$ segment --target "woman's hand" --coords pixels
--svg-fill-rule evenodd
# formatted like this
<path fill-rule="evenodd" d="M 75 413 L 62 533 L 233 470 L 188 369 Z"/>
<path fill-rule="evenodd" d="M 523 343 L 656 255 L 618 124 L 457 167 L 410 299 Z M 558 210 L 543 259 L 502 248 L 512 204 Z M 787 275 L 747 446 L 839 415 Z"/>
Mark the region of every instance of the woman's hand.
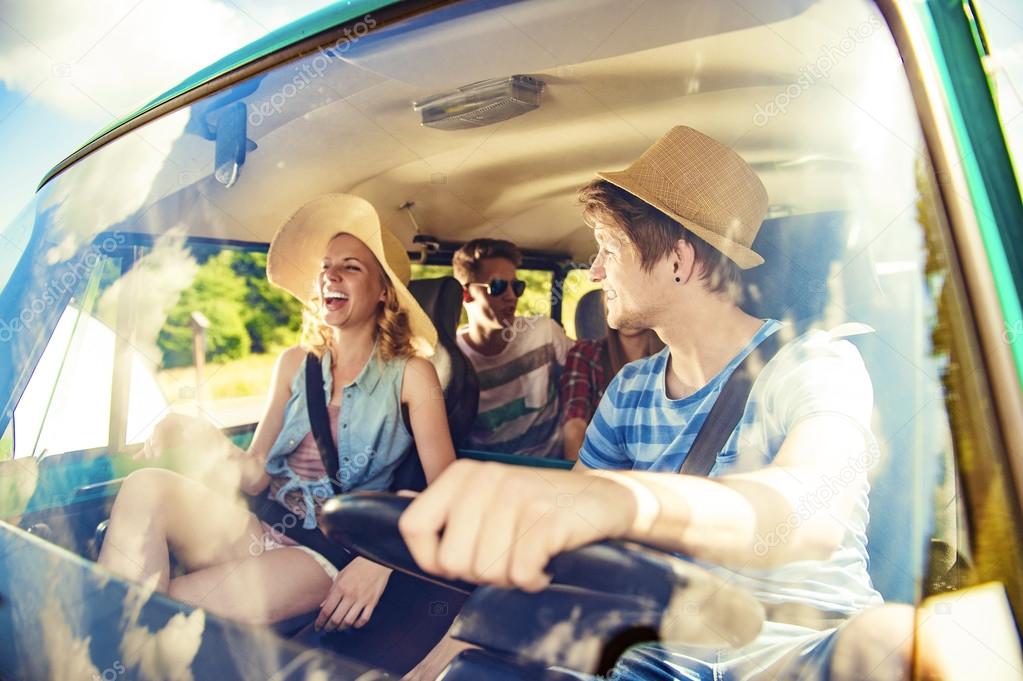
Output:
<path fill-rule="evenodd" d="M 551 470 L 460 460 L 451 465 L 444 473 L 413 501 L 399 519 L 399 530 L 418 565 L 425 571 L 448 578 L 535 591 L 545 588 L 551 579 L 544 569 L 554 555 L 606 538 L 622 537 L 631 527 L 638 507 L 628 488 L 595 473 Z"/>
<path fill-rule="evenodd" d="M 368 622 L 385 588 L 392 570 L 361 557 L 357 557 L 338 573 L 326 598 L 321 605 L 321 611 L 315 622 L 316 630 L 333 631 L 352 626 L 359 629 Z"/>
<path fill-rule="evenodd" d="M 476 648 L 477 646 L 457 640 L 451 637 L 450 633 L 446 633 L 443 637 L 424 659 L 419 663 L 403 677 L 402 681 L 434 681 L 458 654 L 467 649 Z"/>

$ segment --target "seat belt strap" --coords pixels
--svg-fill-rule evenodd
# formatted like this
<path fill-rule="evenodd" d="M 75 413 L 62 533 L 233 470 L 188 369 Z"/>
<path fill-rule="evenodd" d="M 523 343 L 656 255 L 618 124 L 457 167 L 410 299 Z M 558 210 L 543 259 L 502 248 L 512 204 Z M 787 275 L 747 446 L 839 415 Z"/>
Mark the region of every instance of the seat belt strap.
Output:
<path fill-rule="evenodd" d="M 343 492 L 338 476 L 339 460 L 338 450 L 330 428 L 330 418 L 325 399 L 321 360 L 311 351 L 307 356 L 305 374 L 307 410 L 312 434 L 317 445 L 324 468 L 328 475 L 335 495 Z"/>
<path fill-rule="evenodd" d="M 781 346 L 778 340 L 776 331 L 759 343 L 742 361 L 729 377 L 718 396 L 678 472 L 683 474 L 707 477 L 712 469 L 719 454 L 740 421 L 755 381 L 763 367 L 777 354 Z"/>

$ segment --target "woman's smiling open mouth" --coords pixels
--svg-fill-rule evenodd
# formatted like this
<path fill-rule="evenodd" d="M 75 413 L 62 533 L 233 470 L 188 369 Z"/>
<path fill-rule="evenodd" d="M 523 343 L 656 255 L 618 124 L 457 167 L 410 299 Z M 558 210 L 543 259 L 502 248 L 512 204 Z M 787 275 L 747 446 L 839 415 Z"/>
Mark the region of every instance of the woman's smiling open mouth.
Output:
<path fill-rule="evenodd" d="M 325 309 L 329 312 L 336 311 L 340 309 L 347 303 L 349 299 L 348 295 L 338 291 L 325 291 L 323 295 L 323 304 Z"/>

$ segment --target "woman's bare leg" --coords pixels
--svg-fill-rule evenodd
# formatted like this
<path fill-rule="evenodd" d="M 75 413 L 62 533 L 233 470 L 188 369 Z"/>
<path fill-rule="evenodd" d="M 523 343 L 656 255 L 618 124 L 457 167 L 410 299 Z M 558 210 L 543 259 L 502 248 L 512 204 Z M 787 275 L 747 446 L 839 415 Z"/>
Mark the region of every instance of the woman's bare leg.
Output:
<path fill-rule="evenodd" d="M 190 569 L 199 569 L 220 563 L 243 559 L 252 555 L 251 547 L 258 542 L 262 529 L 258 519 L 238 502 L 220 494 L 185 476 L 164 469 L 148 468 L 131 473 L 124 481 L 112 509 L 110 521 L 98 563 L 127 579 L 143 582 L 157 576 L 156 590 L 166 592 L 169 582 L 169 549 Z"/>
<path fill-rule="evenodd" d="M 303 550 L 292 547 L 274 549 L 240 560 L 217 565 L 173 579 L 169 583 L 168 596 L 201 607 L 210 613 L 234 620 L 255 624 L 264 624 L 279 621 L 314 610 L 323 602 L 333 582 L 316 560 Z"/>

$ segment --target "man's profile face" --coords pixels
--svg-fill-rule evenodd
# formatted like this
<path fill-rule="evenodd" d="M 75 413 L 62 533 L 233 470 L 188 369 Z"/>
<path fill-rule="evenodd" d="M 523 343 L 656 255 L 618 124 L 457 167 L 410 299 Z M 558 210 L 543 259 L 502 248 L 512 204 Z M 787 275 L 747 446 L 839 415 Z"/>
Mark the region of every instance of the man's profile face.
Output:
<path fill-rule="evenodd" d="M 513 324 L 518 298 L 511 283 L 517 278 L 517 270 L 515 264 L 506 258 L 496 257 L 479 260 L 479 273 L 467 286 L 471 300 L 466 302 L 465 306 L 471 323 L 493 329 L 506 328 Z M 508 283 L 500 295 L 491 295 L 487 292 L 489 284 L 495 280 L 501 280 Z"/>
<path fill-rule="evenodd" d="M 651 272 L 642 270 L 639 252 L 627 241 L 624 233 L 616 227 L 598 223 L 593 230 L 598 247 L 598 253 L 589 270 L 590 281 L 601 283 L 604 292 L 608 327 L 624 331 L 639 331 L 652 327 L 654 313 L 663 307 L 663 284 L 659 283 L 655 274 L 660 266 L 655 266 Z"/>

